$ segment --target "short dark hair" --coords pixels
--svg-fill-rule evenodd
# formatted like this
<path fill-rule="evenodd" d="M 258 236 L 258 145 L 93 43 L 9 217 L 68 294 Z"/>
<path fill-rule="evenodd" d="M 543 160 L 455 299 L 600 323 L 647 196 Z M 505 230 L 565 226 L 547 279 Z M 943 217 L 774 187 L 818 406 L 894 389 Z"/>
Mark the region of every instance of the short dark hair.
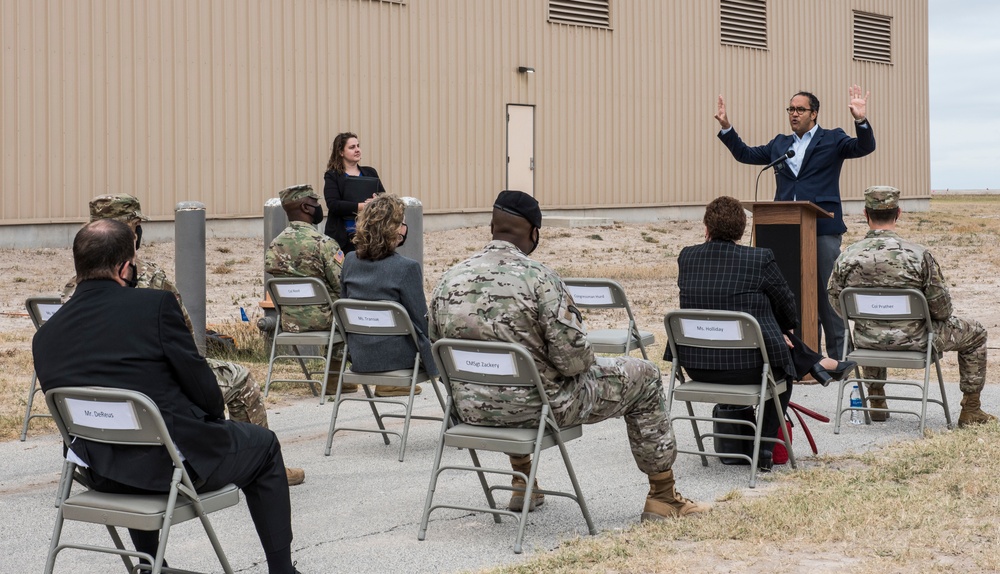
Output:
<path fill-rule="evenodd" d="M 703 220 L 711 240 L 739 241 L 742 237 L 746 227 L 746 215 L 742 205 L 737 199 L 727 196 L 721 196 L 708 204 Z"/>
<path fill-rule="evenodd" d="M 135 241 L 133 232 L 127 224 L 111 219 L 103 219 L 89 223 L 79 230 L 75 237 L 73 245 L 73 254 L 78 283 L 89 279 L 114 278 L 117 274 L 116 270 L 122 264 L 132 260 L 135 254 Z"/>
<path fill-rule="evenodd" d="M 810 105 L 811 110 L 818 114 L 820 107 L 820 102 L 816 96 L 810 92 L 804 91 L 800 91 L 795 94 L 791 97 L 793 98 L 797 96 L 804 96 L 809 99 Z"/>
<path fill-rule="evenodd" d="M 882 224 L 895 222 L 898 218 L 900 212 L 898 208 L 894 209 L 888 209 L 874 210 L 866 207 L 865 211 L 869 219 L 876 224 Z"/>

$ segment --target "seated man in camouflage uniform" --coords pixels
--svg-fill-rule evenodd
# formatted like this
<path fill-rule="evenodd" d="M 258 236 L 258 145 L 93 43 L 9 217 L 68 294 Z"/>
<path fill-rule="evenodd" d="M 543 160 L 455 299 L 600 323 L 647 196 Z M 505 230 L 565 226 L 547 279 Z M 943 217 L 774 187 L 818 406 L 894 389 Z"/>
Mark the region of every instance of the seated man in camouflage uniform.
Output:
<path fill-rule="evenodd" d="M 206 358 L 216 378 L 224 397 L 226 409 L 230 420 L 246 422 L 268 428 L 266 411 L 259 387 L 246 367 L 230 362 Z M 91 222 L 103 219 L 114 219 L 129 225 L 136 237 L 136 250 L 140 248 L 142 236 L 141 222 L 149 219 L 141 213 L 139 199 L 127 194 L 96 196 L 89 203 Z M 143 260 L 137 255 L 135 259 L 137 270 L 137 287 L 170 291 L 177 297 L 187 328 L 193 332 L 193 326 L 176 287 L 163 270 L 156 263 Z M 304 482 L 304 470 L 297 468 L 286 468 L 289 485 L 296 485 Z M 63 302 L 67 301 L 76 290 L 75 278 L 66 285 L 62 294 Z"/>
<path fill-rule="evenodd" d="M 935 347 L 939 352 L 958 351 L 962 410 L 958 422 L 960 427 L 988 422 L 996 418 L 980 409 L 980 394 L 984 385 L 987 366 L 987 331 L 978 321 L 952 316 L 952 303 L 940 266 L 926 247 L 902 239 L 895 230 L 900 211 L 898 204 L 900 193 L 898 189 L 886 186 L 874 186 L 865 190 L 865 212 L 870 230 L 863 239 L 848 247 L 837 259 L 828 286 L 829 300 L 840 314 L 840 294 L 847 287 L 865 287 L 914 288 L 924 293 L 931 316 Z M 918 343 L 926 337 L 923 323 L 916 324 L 905 321 L 858 321 L 854 328 L 854 342 L 858 348 L 920 350 Z M 871 408 L 887 408 L 883 383 L 870 383 L 868 387 Z M 886 379 L 886 369 L 867 367 L 863 369 L 863 377 L 869 379 Z M 884 412 L 871 412 L 872 420 L 885 421 L 889 414 Z"/>
<path fill-rule="evenodd" d="M 542 216 L 536 199 L 520 191 L 502 191 L 495 202 L 491 222 L 492 241 L 480 252 L 446 271 L 431 298 L 429 330 L 432 339 L 449 338 L 504 341 L 522 345 L 534 358 L 557 422 L 564 426 L 595 423 L 611 418 L 624 416 L 633 455 L 640 470 L 649 476 L 650 487 L 641 520 L 656 520 L 705 512 L 710 507 L 686 499 L 676 491 L 672 465 L 677 454 L 657 367 L 648 361 L 630 357 L 595 358 L 581 315 L 557 273 L 527 256 L 537 247 Z M 536 422 L 540 403 L 533 392 L 504 393 L 502 397 L 488 387 L 459 385 L 451 390 L 462 420 L 474 424 L 479 421 L 517 426 Z M 515 510 L 523 509 L 525 482 L 516 476 L 512 481 L 515 491 L 507 508 Z M 528 474 L 530 456 L 511 458 L 512 469 Z M 544 501 L 540 494 L 528 501 L 530 510 Z"/>
<path fill-rule="evenodd" d="M 324 283 L 332 301 L 340 298 L 340 278 L 344 254 L 335 240 L 317 230 L 316 226 L 323 221 L 323 213 L 318 196 L 310 185 L 298 185 L 281 190 L 278 195 L 290 224 L 268 246 L 265 256 L 265 271 L 276 277 L 311 277 L 319 279 Z M 333 313 L 329 305 L 318 305 L 286 308 L 282 313 L 282 331 L 294 332 L 330 329 L 333 324 Z M 332 355 L 326 390 L 327 394 L 332 395 L 336 393 L 343 343 L 338 343 Z M 357 385 L 345 384 L 342 392 L 357 392 Z"/>

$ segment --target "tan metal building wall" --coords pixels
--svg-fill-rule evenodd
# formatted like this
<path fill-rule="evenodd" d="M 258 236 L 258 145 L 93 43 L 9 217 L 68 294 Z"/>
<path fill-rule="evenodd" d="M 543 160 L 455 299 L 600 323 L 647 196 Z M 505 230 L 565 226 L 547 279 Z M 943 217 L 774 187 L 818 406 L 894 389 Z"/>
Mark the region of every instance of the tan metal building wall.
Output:
<path fill-rule="evenodd" d="M 715 97 L 725 93 L 732 121 L 748 143 L 761 144 L 788 128 L 784 108 L 791 93 L 803 88 L 821 98 L 820 125 L 852 130 L 846 88 L 855 81 L 873 92 L 868 107 L 879 145 L 874 155 L 846 163 L 842 185 L 845 197 L 857 198 L 869 183 L 894 183 L 912 198 L 930 195 L 926 0 L 767 0 L 768 50 L 721 46 L 719 0 L 611 0 L 611 30 L 547 22 L 546 0 L 170 0 L 0 0 L 0 225 L 84 221 L 88 198 L 105 192 L 135 192 L 153 219 L 171 219 L 176 201 L 203 200 L 211 218 L 260 217 L 264 200 L 286 185 L 308 182 L 320 189 L 333 135 L 345 129 L 360 133 L 366 163 L 378 167 L 388 190 L 422 199 L 427 213 L 483 211 L 506 182 L 505 105 L 535 105 L 535 193 L 546 210 L 698 204 L 724 193 L 750 198 L 757 168 L 736 164 L 716 138 Z M 892 65 L 852 59 L 852 16 L 854 9 L 892 17 Z M 763 176 L 761 197 L 771 197 L 774 182 Z M 518 74 L 517 66 L 532 66 L 535 74 Z"/>

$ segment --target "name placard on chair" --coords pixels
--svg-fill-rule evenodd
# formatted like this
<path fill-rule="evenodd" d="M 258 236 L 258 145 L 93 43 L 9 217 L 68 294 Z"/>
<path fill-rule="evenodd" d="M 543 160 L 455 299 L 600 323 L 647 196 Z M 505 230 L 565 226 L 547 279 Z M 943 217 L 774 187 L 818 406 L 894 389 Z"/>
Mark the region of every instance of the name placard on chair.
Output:
<path fill-rule="evenodd" d="M 742 339 L 742 331 L 740 321 L 718 320 L 708 320 L 680 319 L 680 320 L 681 329 L 684 336 L 696 339 L 720 341 L 737 341 Z"/>
<path fill-rule="evenodd" d="M 567 285 L 567 289 L 570 293 L 576 303 L 588 305 L 609 305 L 614 303 L 614 299 L 611 288 L 606 286 L 573 286 Z"/>
<path fill-rule="evenodd" d="M 67 398 L 66 403 L 73 423 L 77 425 L 106 430 L 136 430 L 140 428 L 132 402 L 112 401 L 91 401 Z"/>
<path fill-rule="evenodd" d="M 275 284 L 275 289 L 279 296 L 286 298 L 306 298 L 315 297 L 316 295 L 314 287 L 311 283 L 305 283 L 301 284 Z"/>
<path fill-rule="evenodd" d="M 350 308 L 344 310 L 350 324 L 359 326 L 382 327 L 395 327 L 396 325 L 393 312 L 388 310 L 370 310 Z"/>
<path fill-rule="evenodd" d="M 476 352 L 451 349 L 451 355 L 457 369 L 461 371 L 491 375 L 516 376 L 517 372 L 513 356 L 508 353 L 496 353 Z"/>
<path fill-rule="evenodd" d="M 62 304 L 38 304 L 37 307 L 40 318 L 42 322 L 46 322 L 51 318 L 53 314 L 61 308 Z"/>
<path fill-rule="evenodd" d="M 855 303 L 860 313 L 878 315 L 892 315 L 911 314 L 910 299 L 907 295 L 871 295 L 855 294 Z"/>

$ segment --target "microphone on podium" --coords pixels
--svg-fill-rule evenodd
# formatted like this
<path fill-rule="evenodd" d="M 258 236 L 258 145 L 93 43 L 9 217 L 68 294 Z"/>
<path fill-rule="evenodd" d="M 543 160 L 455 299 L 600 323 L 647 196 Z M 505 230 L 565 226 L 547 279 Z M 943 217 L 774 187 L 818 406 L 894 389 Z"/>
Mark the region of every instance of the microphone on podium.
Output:
<path fill-rule="evenodd" d="M 768 169 L 774 167 L 783 162 L 795 156 L 795 150 L 790 148 L 787 152 L 761 169 L 756 179 L 754 201 L 757 202 L 759 179 L 761 174 Z"/>

